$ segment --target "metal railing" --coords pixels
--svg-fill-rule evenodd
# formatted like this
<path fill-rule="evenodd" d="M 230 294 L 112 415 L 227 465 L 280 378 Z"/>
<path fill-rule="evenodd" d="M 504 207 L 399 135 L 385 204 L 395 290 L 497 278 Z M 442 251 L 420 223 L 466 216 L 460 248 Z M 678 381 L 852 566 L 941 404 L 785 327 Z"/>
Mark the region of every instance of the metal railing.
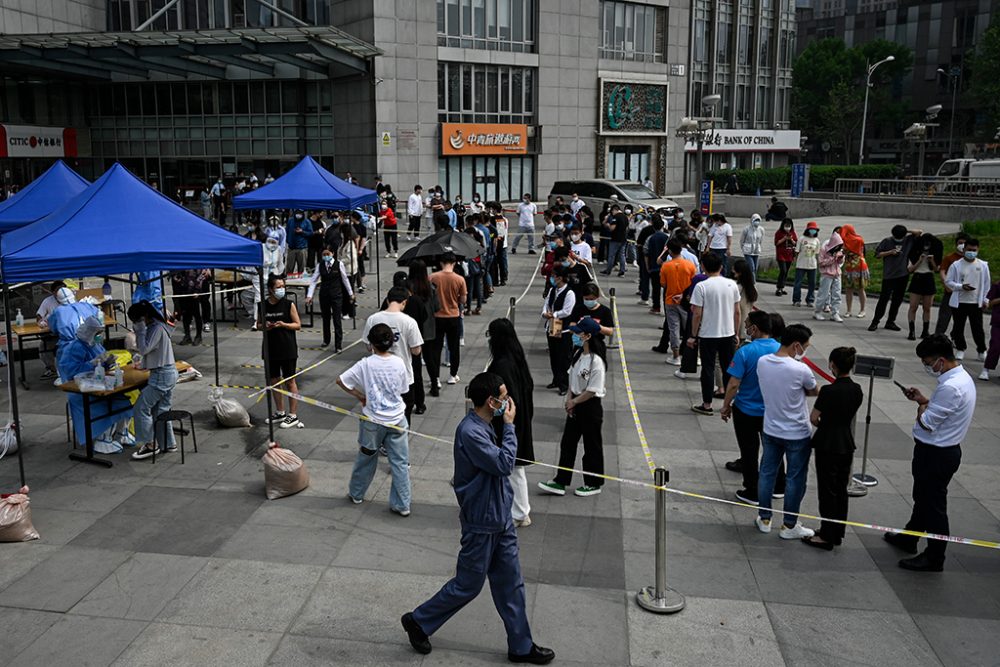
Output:
<path fill-rule="evenodd" d="M 932 201 L 938 203 L 991 203 L 1000 202 L 1000 179 L 954 179 L 930 177 L 901 179 L 873 179 L 839 178 L 835 181 L 834 193 L 836 199 L 853 199 L 891 201 Z"/>

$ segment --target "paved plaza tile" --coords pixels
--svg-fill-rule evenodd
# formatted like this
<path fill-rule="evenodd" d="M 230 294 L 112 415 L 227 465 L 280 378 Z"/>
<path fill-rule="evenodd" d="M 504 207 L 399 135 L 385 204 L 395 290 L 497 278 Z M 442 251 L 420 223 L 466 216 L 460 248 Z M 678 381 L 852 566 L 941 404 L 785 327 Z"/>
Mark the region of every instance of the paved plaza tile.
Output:
<path fill-rule="evenodd" d="M 448 386 L 411 428 L 437 439 L 411 438 L 413 514 L 404 519 L 388 511 L 389 469 L 383 461 L 362 506 L 345 498 L 358 440 L 355 419 L 303 405 L 298 411 L 307 428 L 276 432 L 280 442 L 303 457 L 311 476 L 311 487 L 296 496 L 270 501 L 263 496 L 264 404 L 237 390 L 226 391 L 249 408 L 256 426 L 246 430 L 217 427 L 206 399 L 213 372 L 211 347 L 176 347 L 206 378 L 176 388 L 176 406 L 194 413 L 200 452 L 136 463 L 119 454 L 110 470 L 69 461 L 61 393 L 39 382 L 22 395 L 26 469 L 39 541 L 0 546 L 0 665 L 505 665 L 504 629 L 487 590 L 435 634 L 430 657 L 413 652 L 399 626 L 399 616 L 434 593 L 454 573 L 460 530 L 452 487 L 451 437 L 466 408 L 463 387 Z M 673 616 L 655 616 L 636 607 L 635 591 L 654 582 L 654 503 L 651 489 L 608 482 L 601 495 L 589 498 L 543 496 L 536 489 L 553 471 L 536 464 L 527 468 L 533 524 L 518 530 L 529 615 L 536 642 L 556 649 L 557 664 L 659 667 L 663 665 L 880 665 L 988 665 L 1000 654 L 1000 556 L 993 550 L 950 544 L 944 573 L 924 575 L 904 572 L 895 564 L 901 556 L 874 531 L 849 527 L 843 547 L 829 554 L 755 530 L 752 509 L 668 494 L 667 582 L 687 597 L 687 608 Z M 632 388 L 655 462 L 670 469 L 670 487 L 730 500 L 742 479 L 722 466 L 738 455 L 731 424 L 689 412 L 700 395 L 698 380 L 681 381 L 649 348 L 659 340 L 661 321 L 636 304 L 634 270 L 623 279 L 600 277 L 604 288 L 615 288 Z M 1000 535 L 1000 410 L 1000 382 L 977 382 L 980 403 L 948 498 L 953 533 L 996 541 Z M 913 406 L 889 382 L 877 380 L 867 467 L 880 481 L 866 497 L 851 500 L 852 520 L 901 527 L 910 511 Z M 863 353 L 895 356 L 899 381 L 929 389 L 932 385 L 901 333 L 865 331 L 869 321 L 819 322 L 764 287 L 758 307 L 807 323 L 815 333 L 809 355 L 821 368 L 830 349 L 847 342 Z M 516 309 L 516 322 L 535 382 L 535 454 L 542 463 L 555 463 L 565 417 L 560 396 L 543 388 L 549 377 L 545 337 L 537 317 L 540 281 Z M 650 480 L 627 399 L 619 352 L 611 349 L 604 426 L 606 471 L 634 481 Z M 461 375 L 465 384 L 488 360 L 482 333 L 529 281 L 536 257 L 511 256 L 512 278 L 478 317 L 467 318 Z M 240 365 L 259 364 L 259 340 L 245 324 L 220 326 L 223 383 L 261 384 L 260 372 Z M 301 378 L 300 392 L 351 410 L 352 400 L 332 384 L 338 373 L 363 354 L 357 346 Z M 0 490 L 16 489 L 16 461 L 0 461 Z M 863 232 L 872 239 L 888 231 L 891 222 L 871 221 Z M 816 513 L 815 483 L 811 476 L 802 511 Z M 300 367 L 327 357 L 329 351 L 301 350 Z M 298 335 L 302 347 L 315 347 L 320 331 L 307 328 Z M 362 315 L 375 307 L 374 289 L 360 298 Z M 969 360 L 966 366 L 977 375 L 981 362 Z M 347 341 L 360 334 L 347 323 Z M 383 263 L 383 286 L 393 269 Z"/>

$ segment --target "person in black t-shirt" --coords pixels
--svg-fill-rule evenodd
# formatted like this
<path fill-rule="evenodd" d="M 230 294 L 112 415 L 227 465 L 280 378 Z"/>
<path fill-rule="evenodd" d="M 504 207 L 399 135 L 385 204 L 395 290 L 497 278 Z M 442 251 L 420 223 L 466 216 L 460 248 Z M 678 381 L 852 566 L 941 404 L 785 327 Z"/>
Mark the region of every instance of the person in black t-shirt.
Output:
<path fill-rule="evenodd" d="M 830 370 L 836 378 L 833 383 L 822 388 L 811 412 L 810 420 L 817 428 L 811 443 L 815 456 L 817 487 L 820 514 L 823 518 L 846 520 L 848 515 L 848 496 L 847 491 L 855 447 L 854 436 L 855 416 L 863 401 L 863 390 L 850 376 L 855 364 L 856 352 L 853 347 L 839 347 L 832 350 L 829 358 Z M 802 538 L 806 545 L 829 551 L 841 544 L 845 533 L 845 525 L 824 521 L 814 536 Z"/>
<path fill-rule="evenodd" d="M 576 261 L 572 256 L 569 248 L 564 245 L 562 246 L 557 246 L 554 252 L 554 266 L 561 266 L 565 267 L 567 274 L 567 281 L 570 287 L 577 296 L 579 302 L 583 289 L 592 279 L 591 273 L 586 266 Z"/>
<path fill-rule="evenodd" d="M 625 258 L 628 218 L 621 210 L 618 204 L 613 204 L 610 209 L 610 213 L 603 225 L 608 232 L 609 240 L 608 262 L 606 270 L 601 273 L 609 276 L 616 263 L 619 267 L 619 277 L 624 276 L 626 271 Z"/>
<path fill-rule="evenodd" d="M 258 321 L 258 328 L 262 329 L 266 326 L 267 335 L 263 338 L 267 348 L 263 350 L 269 368 L 269 383 L 273 385 L 283 378 L 290 378 L 296 373 L 297 351 L 296 331 L 301 330 L 301 322 L 295 304 L 287 299 L 284 278 L 271 274 L 268 278 L 268 296 L 263 303 L 263 321 Z M 297 399 L 289 397 L 289 411 L 286 416 L 283 408 L 284 398 L 281 393 L 273 393 L 277 411 L 264 421 L 276 424 L 283 429 L 301 426 L 297 414 Z M 293 378 L 284 383 L 290 393 L 298 393 L 297 383 Z"/>
<path fill-rule="evenodd" d="M 600 303 L 601 292 L 599 287 L 596 283 L 590 282 L 583 286 L 569 321 L 573 324 L 588 316 L 600 325 L 600 332 L 594 335 L 600 337 L 612 337 L 614 330 L 614 321 L 613 314 L 610 308 Z"/>

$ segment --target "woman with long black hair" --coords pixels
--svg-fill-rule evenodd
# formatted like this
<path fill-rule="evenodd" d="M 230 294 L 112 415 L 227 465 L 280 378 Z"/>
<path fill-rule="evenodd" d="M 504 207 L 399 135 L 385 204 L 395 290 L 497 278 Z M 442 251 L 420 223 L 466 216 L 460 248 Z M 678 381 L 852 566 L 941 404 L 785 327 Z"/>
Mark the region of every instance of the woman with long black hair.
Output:
<path fill-rule="evenodd" d="M 516 527 L 530 526 L 530 506 L 525 468 L 534 457 L 532 429 L 533 407 L 533 381 L 523 349 L 512 322 L 506 318 L 498 318 L 489 323 L 487 335 L 491 359 L 487 372 L 499 375 L 503 380 L 509 394 L 517 408 L 514 420 L 514 426 L 517 439 L 517 459 L 510 480 L 514 491 L 512 515 Z M 493 426 L 499 438 L 503 431 L 503 417 L 494 417 Z"/>
<path fill-rule="evenodd" d="M 759 297 L 755 282 L 755 278 L 751 264 L 744 259 L 738 259 L 733 262 L 731 270 L 733 280 L 738 284 L 740 299 L 739 304 L 741 325 L 745 325 L 748 317 L 752 311 Z M 741 326 L 737 333 L 739 336 L 745 327 Z"/>
<path fill-rule="evenodd" d="M 584 497 L 601 494 L 603 479 L 597 476 L 604 473 L 602 428 L 603 424 L 603 414 L 602 399 L 606 392 L 606 344 L 599 334 L 600 326 L 593 318 L 586 317 L 569 327 L 573 337 L 574 354 L 569 376 L 569 391 L 565 404 L 567 417 L 560 445 L 559 469 L 553 480 L 538 483 L 543 493 L 563 496 L 572 479 L 571 469 L 575 466 L 578 443 L 582 437 L 584 445 L 582 464 L 584 472 L 584 484 L 574 490 L 575 495 Z"/>
<path fill-rule="evenodd" d="M 422 302 L 424 314 L 422 318 L 415 317 L 426 345 L 436 337 L 436 324 L 434 314 L 441 308 L 437 293 L 437 288 L 429 281 L 426 263 L 422 260 L 417 259 L 410 263 L 408 278 L 408 287 L 412 296 L 417 298 Z M 412 364 L 414 380 L 413 388 L 414 392 L 414 413 L 419 414 L 426 413 L 425 396 L 422 373 L 422 355 L 412 355 Z M 435 373 L 428 373 L 436 379 L 439 374 L 439 369 L 435 369 Z"/>

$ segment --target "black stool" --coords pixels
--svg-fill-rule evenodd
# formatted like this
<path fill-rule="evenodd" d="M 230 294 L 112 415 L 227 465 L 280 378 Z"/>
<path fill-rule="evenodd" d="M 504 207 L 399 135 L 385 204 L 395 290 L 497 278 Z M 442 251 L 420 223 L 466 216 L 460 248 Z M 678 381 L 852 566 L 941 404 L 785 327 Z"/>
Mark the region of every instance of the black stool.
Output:
<path fill-rule="evenodd" d="M 193 420 L 193 416 L 190 412 L 181 410 L 171 410 L 158 415 L 155 420 L 154 431 L 154 440 L 155 435 L 158 430 L 156 427 L 163 423 L 163 432 L 166 433 L 168 428 L 171 428 L 170 423 L 176 421 L 181 425 L 180 436 L 180 441 L 181 463 L 185 463 L 184 435 L 186 431 L 183 428 L 183 420 L 188 420 L 190 427 L 190 433 L 193 443 L 194 451 L 197 452 L 197 444 L 195 430 Z M 156 453 L 156 448 L 151 461 L 155 464 Z M 167 443 L 163 443 L 164 449 Z"/>

